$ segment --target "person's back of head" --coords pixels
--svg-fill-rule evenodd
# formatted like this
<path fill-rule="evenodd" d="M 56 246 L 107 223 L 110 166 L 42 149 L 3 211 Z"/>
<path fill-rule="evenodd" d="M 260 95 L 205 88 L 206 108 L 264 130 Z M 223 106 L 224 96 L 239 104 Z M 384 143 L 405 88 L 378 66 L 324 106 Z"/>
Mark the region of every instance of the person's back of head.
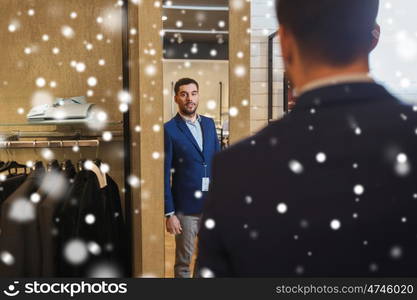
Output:
<path fill-rule="evenodd" d="M 376 20 L 380 0 L 277 0 L 277 14 L 280 25 L 286 27 L 294 36 L 298 44 L 303 55 L 309 58 L 337 65 L 342 65 L 350 63 L 361 55 L 366 55 L 370 52 L 374 38 L 372 32 L 375 28 Z"/>
<path fill-rule="evenodd" d="M 309 81 L 322 77 L 333 76 L 344 71 L 356 73 L 369 71 L 369 54 L 376 45 L 377 39 L 374 31 L 379 28 L 376 22 L 379 6 L 379 0 L 276 0 L 277 15 L 280 28 L 279 32 L 283 59 L 289 76 L 297 89 Z"/>

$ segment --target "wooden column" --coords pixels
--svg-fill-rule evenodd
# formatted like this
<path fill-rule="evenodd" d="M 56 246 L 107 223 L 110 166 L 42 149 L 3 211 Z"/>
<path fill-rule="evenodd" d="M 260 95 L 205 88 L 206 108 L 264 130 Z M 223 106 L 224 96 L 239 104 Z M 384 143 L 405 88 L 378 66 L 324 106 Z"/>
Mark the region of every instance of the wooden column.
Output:
<path fill-rule="evenodd" d="M 230 130 L 230 143 L 232 144 L 250 135 L 250 22 L 251 18 L 250 7 L 250 1 L 242 0 L 231 0 L 229 3 L 229 90 Z"/>
<path fill-rule="evenodd" d="M 163 92 L 162 69 L 162 39 L 160 33 L 162 29 L 162 7 L 154 5 L 154 1 L 138 1 L 137 5 L 130 3 L 131 31 L 132 27 L 137 29 L 137 34 L 132 39 L 130 59 L 131 72 L 131 86 L 132 98 L 130 123 L 132 131 L 132 173 L 140 179 L 140 186 L 132 189 L 134 272 L 135 277 L 164 277 L 164 210 L 163 161 L 164 146 L 163 137 Z"/>

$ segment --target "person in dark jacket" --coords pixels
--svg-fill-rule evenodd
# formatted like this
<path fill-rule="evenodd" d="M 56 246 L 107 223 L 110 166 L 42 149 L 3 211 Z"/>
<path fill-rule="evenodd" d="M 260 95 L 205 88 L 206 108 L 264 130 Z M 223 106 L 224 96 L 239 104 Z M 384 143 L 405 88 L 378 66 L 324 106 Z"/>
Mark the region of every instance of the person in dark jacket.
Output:
<path fill-rule="evenodd" d="M 275 122 L 254 136 L 241 142 L 214 158 L 212 186 L 203 215 L 203 223 L 199 238 L 199 252 L 198 261 L 202 277 L 351 276 L 417 276 L 417 239 L 416 235 L 417 221 L 417 140 L 416 136 L 417 116 L 414 108 L 399 101 L 369 76 L 369 53 L 376 45 L 379 29 L 376 23 L 379 0 L 281 0 L 276 2 L 280 27 L 279 32 L 283 59 L 298 97 L 295 109 L 281 120 Z"/>

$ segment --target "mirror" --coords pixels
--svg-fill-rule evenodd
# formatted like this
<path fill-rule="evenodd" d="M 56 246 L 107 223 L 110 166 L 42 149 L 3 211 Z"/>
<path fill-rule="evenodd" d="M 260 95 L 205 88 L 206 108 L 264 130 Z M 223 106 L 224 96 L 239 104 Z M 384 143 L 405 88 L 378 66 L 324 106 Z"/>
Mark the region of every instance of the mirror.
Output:
<path fill-rule="evenodd" d="M 164 122 L 168 122 L 177 114 L 178 108 L 174 100 L 174 84 L 180 79 L 186 77 L 194 79 L 199 83 L 199 91 L 200 99 L 197 113 L 213 119 L 215 123 L 218 137 L 222 142 L 222 147 L 226 147 L 228 143 L 228 117 L 229 103 L 228 98 L 229 92 L 228 87 L 229 83 L 228 42 L 228 28 L 229 0 L 177 0 L 175 1 L 164 1 L 163 6 L 164 56 L 163 63 L 164 97 Z M 165 240 L 165 277 L 173 277 L 175 260 L 175 240 L 173 235 L 166 233 Z M 192 267 L 196 259 L 192 258 Z"/>

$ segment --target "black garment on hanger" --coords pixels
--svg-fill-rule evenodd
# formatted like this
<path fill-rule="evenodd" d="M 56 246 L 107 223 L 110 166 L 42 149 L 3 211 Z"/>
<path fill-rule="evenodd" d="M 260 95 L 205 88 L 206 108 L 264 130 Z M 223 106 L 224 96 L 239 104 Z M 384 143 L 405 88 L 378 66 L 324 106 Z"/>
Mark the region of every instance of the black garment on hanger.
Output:
<path fill-rule="evenodd" d="M 14 191 L 18 189 L 19 185 L 20 187 L 26 179 L 27 178 L 27 174 L 22 174 L 9 178 L 4 182 L 0 182 L 0 208 L 3 203 Z M 1 220 L 1 215 L 0 218 Z"/>
<path fill-rule="evenodd" d="M 121 208 L 120 197 L 117 186 L 111 178 L 107 175 L 108 185 L 101 190 L 96 174 L 91 171 L 83 170 L 77 174 L 68 199 L 62 204 L 54 218 L 55 224 L 59 230 L 57 253 L 63 253 L 67 243 L 76 239 L 81 240 L 87 244 L 95 243 L 99 246 L 100 252 L 95 254 L 89 253 L 88 259 L 83 263 L 79 265 L 73 265 L 67 261 L 64 256 L 58 263 L 58 276 L 67 277 L 87 277 L 92 276 L 91 272 L 94 267 L 101 263 L 109 263 L 116 266 L 120 271 L 120 275 L 124 277 L 124 272 L 126 241 L 122 234 L 126 232 Z M 94 222 L 89 224 L 85 221 L 87 216 L 94 218 Z"/>
<path fill-rule="evenodd" d="M 70 179 L 65 173 L 69 169 L 65 169 L 63 174 L 65 175 L 65 180 L 67 180 L 66 190 L 60 200 L 49 194 L 37 207 L 38 219 L 38 224 L 40 232 L 42 258 L 41 277 L 54 277 L 57 273 L 57 262 L 62 254 L 57 252 L 58 234 L 60 234 L 54 222 L 54 214 L 61 203 L 67 198 L 72 187 Z"/>
<path fill-rule="evenodd" d="M 14 261 L 10 266 L 0 262 L 0 277 L 36 277 L 40 276 L 41 253 L 40 250 L 40 240 L 37 233 L 36 218 L 37 218 L 36 209 L 37 204 L 30 201 L 30 196 L 38 191 L 44 175 L 44 170 L 40 169 L 33 172 L 31 174 L 21 186 L 8 197 L 1 207 L 2 213 L 1 223 L 2 233 L 0 236 L 0 250 L 9 252 L 13 257 Z M 16 204 L 20 203 L 24 209 L 31 214 L 33 213 L 33 218 L 27 218 L 25 222 L 20 222 L 10 218 L 10 214 L 18 214 Z M 27 201 L 22 203 L 17 201 Z"/>

